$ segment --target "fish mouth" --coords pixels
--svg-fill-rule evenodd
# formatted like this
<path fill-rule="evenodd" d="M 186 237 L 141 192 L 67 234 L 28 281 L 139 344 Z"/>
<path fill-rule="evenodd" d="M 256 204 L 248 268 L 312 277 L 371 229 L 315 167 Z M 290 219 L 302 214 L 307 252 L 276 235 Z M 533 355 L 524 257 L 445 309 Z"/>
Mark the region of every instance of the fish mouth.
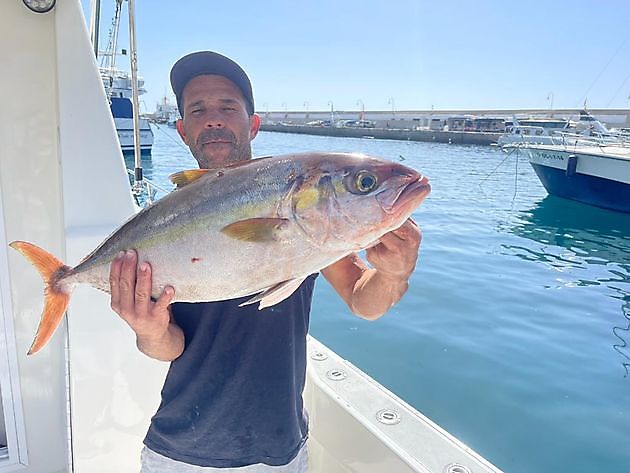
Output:
<path fill-rule="evenodd" d="M 419 205 L 430 192 L 431 188 L 429 180 L 426 176 L 420 175 L 417 179 L 405 185 L 394 202 L 393 207 L 399 206 L 400 205 L 405 206 L 410 203 L 416 206 Z"/>
<path fill-rule="evenodd" d="M 407 182 L 397 187 L 383 191 L 376 195 L 376 198 L 379 202 L 384 212 L 388 214 L 400 214 L 411 211 L 421 204 L 425 197 L 430 193 L 431 189 L 428 178 L 418 173 L 413 176 L 408 176 Z"/>

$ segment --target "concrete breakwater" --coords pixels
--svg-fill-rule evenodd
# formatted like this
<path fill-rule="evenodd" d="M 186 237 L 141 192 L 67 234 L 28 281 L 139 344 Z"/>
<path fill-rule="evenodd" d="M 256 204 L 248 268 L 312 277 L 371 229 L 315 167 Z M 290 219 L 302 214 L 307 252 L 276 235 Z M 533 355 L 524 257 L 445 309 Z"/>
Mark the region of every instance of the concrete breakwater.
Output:
<path fill-rule="evenodd" d="M 490 145 L 496 143 L 498 138 L 503 133 L 485 132 L 445 131 L 380 128 L 323 127 L 319 126 L 263 124 L 260 130 L 265 131 L 315 135 L 325 136 L 367 138 L 413 141 L 434 142 L 456 144 Z"/>

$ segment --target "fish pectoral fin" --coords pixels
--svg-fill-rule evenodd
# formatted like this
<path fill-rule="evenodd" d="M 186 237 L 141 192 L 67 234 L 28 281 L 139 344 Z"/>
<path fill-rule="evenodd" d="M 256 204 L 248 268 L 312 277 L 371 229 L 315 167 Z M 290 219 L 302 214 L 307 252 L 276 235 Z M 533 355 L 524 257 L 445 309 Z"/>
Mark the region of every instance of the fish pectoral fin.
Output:
<path fill-rule="evenodd" d="M 259 310 L 272 306 L 290 297 L 299 287 L 306 278 L 305 277 L 284 281 L 268 288 L 245 302 L 240 304 L 239 307 L 259 302 Z"/>
<path fill-rule="evenodd" d="M 254 242 L 270 242 L 279 240 L 279 232 L 289 221 L 288 219 L 274 218 L 253 218 L 232 223 L 221 229 L 221 232 L 232 238 L 243 241 Z"/>
<path fill-rule="evenodd" d="M 169 176 L 170 181 L 174 184 L 179 188 L 183 187 L 188 184 L 195 181 L 205 175 L 211 170 L 207 169 L 192 169 L 190 170 L 186 170 L 175 173 Z"/>

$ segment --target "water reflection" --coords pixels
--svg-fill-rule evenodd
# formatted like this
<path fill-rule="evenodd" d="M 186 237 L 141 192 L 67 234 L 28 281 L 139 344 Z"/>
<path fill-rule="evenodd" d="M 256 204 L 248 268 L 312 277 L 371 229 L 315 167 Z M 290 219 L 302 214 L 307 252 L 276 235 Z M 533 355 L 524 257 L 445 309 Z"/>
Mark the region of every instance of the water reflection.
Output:
<path fill-rule="evenodd" d="M 622 365 L 625 370 L 625 377 L 628 377 L 630 370 L 630 346 L 627 341 L 630 340 L 630 298 L 627 294 L 624 298 L 625 302 L 622 306 L 622 313 L 625 320 L 625 325 L 617 326 L 613 327 L 613 333 L 618 340 L 619 341 L 612 346 L 622 358 Z"/>
<path fill-rule="evenodd" d="M 516 221 L 511 222 L 510 233 L 541 243 L 566 249 L 559 258 L 568 264 L 607 264 L 612 263 L 620 266 L 627 277 L 630 270 L 630 215 L 606 210 L 551 196 L 547 196 L 529 209 L 518 212 Z M 532 254 L 553 262 L 559 254 L 552 251 L 550 254 L 532 252 Z"/>
<path fill-rule="evenodd" d="M 142 154 L 141 157 L 141 164 L 143 171 L 143 177 L 149 179 L 153 179 L 153 162 L 151 154 Z M 127 169 L 133 171 L 135 167 L 135 160 L 133 154 L 129 155 L 124 155 L 124 159 L 125 163 Z M 133 177 L 131 174 L 130 179 L 133 183 Z"/>
<path fill-rule="evenodd" d="M 630 215 L 597 208 L 548 195 L 529 209 L 519 212 L 509 226 L 508 231 L 513 234 L 541 244 L 542 245 L 502 245 L 509 253 L 529 261 L 543 262 L 564 271 L 574 268 L 590 269 L 588 274 L 597 276 L 592 280 L 576 279 L 573 283 L 579 286 L 604 285 L 609 291 L 608 296 L 620 301 L 622 316 L 611 330 L 616 340 L 612 348 L 621 356 L 626 378 L 630 373 Z M 602 271 L 593 271 L 598 266 Z"/>

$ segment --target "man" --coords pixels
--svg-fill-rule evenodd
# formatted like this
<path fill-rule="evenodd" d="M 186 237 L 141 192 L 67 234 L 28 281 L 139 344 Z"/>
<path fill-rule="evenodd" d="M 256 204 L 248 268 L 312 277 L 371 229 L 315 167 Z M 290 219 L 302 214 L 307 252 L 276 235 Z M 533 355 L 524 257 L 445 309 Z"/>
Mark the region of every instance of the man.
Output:
<path fill-rule="evenodd" d="M 136 332 L 138 349 L 150 357 L 172 362 L 162 392 L 162 401 L 147 433 L 142 457 L 143 473 L 172 472 L 210 472 L 233 468 L 245 472 L 306 472 L 307 421 L 302 402 L 306 363 L 306 337 L 315 276 L 308 277 L 293 295 L 281 303 L 259 312 L 255 305 L 237 306 L 247 298 L 209 303 L 171 303 L 175 290 L 168 286 L 156 301 L 151 300 L 151 269 L 148 263 L 137 264 L 137 254 L 132 249 L 112 262 L 110 277 L 112 307 Z M 201 168 L 215 168 L 251 159 L 251 142 L 257 135 L 261 121 L 254 108 L 251 84 L 245 72 L 232 60 L 213 52 L 198 52 L 183 57 L 171 69 L 171 82 L 182 118 L 177 123 L 177 130 Z M 383 236 L 381 243 L 365 251 L 372 269 L 354 253 L 320 271 L 356 315 L 369 319 L 379 318 L 405 294 L 417 260 L 421 234 L 416 224 L 409 220 L 398 229 Z"/>

